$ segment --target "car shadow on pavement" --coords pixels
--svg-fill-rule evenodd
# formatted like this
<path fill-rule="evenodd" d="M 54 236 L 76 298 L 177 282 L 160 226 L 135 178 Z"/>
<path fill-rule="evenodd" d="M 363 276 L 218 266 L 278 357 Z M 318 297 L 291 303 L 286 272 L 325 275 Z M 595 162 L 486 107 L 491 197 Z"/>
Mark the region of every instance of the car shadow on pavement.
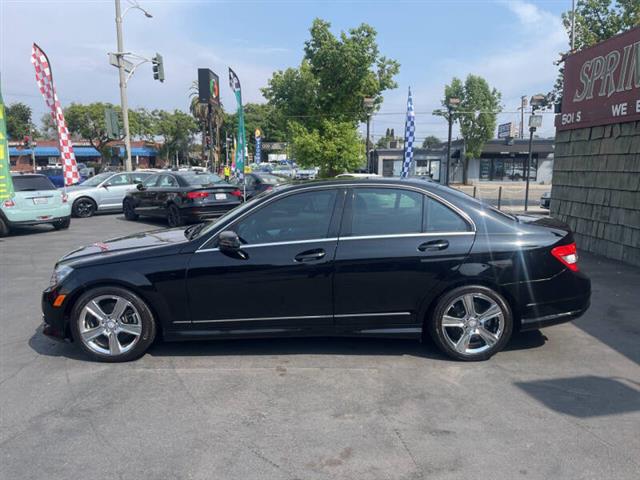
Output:
<path fill-rule="evenodd" d="M 640 410 L 640 384 L 629 379 L 588 375 L 584 376 L 554 379 L 547 379 L 524 382 L 515 382 L 514 384 L 536 400 L 552 410 L 575 417 L 584 418 L 628 413 Z"/>
<path fill-rule="evenodd" d="M 450 360 L 440 352 L 430 340 L 423 343 L 408 339 L 329 337 L 291 337 L 280 338 L 228 339 L 187 341 L 181 342 L 164 342 L 157 339 L 149 350 L 147 355 L 160 357 L 177 356 L 219 356 L 242 355 L 288 355 L 299 354 L 332 355 L 405 355 L 440 360 Z M 79 360 L 90 361 L 77 346 L 70 342 L 51 339 L 43 335 L 40 326 L 29 340 L 28 344 L 37 353 L 44 356 L 63 357 Z M 540 347 L 546 342 L 546 338 L 539 330 L 515 334 L 505 348 L 505 351 L 525 350 Z"/>
<path fill-rule="evenodd" d="M 128 220 L 122 215 L 115 216 L 116 220 L 128 223 L 135 224 L 137 223 L 151 226 L 159 229 L 164 228 L 170 228 L 167 222 L 166 218 L 146 217 L 140 217 L 136 220 Z"/>

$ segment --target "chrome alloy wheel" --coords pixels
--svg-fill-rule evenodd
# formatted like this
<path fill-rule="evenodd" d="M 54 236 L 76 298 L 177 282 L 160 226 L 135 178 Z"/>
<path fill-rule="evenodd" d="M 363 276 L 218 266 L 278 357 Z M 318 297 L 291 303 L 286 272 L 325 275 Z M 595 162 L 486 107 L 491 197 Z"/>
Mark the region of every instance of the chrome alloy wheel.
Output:
<path fill-rule="evenodd" d="M 470 355 L 482 353 L 491 348 L 500 340 L 504 332 L 505 326 L 504 313 L 498 304 L 490 297 L 481 293 L 465 293 L 452 301 L 445 310 L 441 323 L 441 328 L 445 341 L 457 352 L 464 355 Z"/>
<path fill-rule="evenodd" d="M 138 342 L 142 333 L 142 323 L 140 314 L 134 305 L 129 301 L 122 297 L 114 295 L 101 295 L 90 300 L 82 309 L 78 319 L 78 328 L 81 340 L 87 348 L 94 352 L 104 355 L 115 356 L 129 352 Z"/>

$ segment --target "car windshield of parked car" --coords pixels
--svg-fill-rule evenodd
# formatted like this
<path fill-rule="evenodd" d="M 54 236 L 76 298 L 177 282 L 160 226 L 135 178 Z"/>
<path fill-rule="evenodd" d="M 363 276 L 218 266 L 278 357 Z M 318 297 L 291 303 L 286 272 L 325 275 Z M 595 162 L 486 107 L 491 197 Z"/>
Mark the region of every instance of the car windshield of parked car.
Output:
<path fill-rule="evenodd" d="M 207 173 L 203 174 L 193 173 L 183 174 L 180 176 L 191 186 L 204 186 L 224 182 L 224 180 L 219 176 L 215 174 Z"/>
<path fill-rule="evenodd" d="M 113 173 L 109 172 L 105 172 L 96 175 L 88 179 L 81 183 L 80 184 L 81 186 L 90 187 L 97 186 L 105 180 L 109 178 L 109 177 L 113 175 Z"/>
<path fill-rule="evenodd" d="M 31 191 L 46 190 L 55 190 L 56 188 L 48 178 L 44 176 L 13 176 L 12 178 L 14 190 L 17 192 Z"/>

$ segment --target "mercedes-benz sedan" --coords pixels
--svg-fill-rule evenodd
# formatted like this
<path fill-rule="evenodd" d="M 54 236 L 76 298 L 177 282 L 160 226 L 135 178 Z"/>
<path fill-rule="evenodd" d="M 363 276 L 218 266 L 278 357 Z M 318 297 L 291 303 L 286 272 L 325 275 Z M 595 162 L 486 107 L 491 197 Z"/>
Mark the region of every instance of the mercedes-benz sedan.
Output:
<path fill-rule="evenodd" d="M 503 348 L 514 331 L 535 329 L 577 318 L 588 309 L 591 281 L 578 269 L 576 244 L 567 226 L 551 219 L 517 218 L 502 213 L 458 191 L 431 182 L 390 180 L 348 180 L 279 186 L 233 210 L 213 223 L 139 234 L 90 245 L 67 254 L 56 264 L 50 287 L 43 292 L 44 334 L 72 340 L 93 359 L 116 362 L 140 357 L 157 337 L 172 340 L 277 336 L 379 336 L 421 339 L 429 335 L 443 352 L 458 360 L 485 360 Z"/>

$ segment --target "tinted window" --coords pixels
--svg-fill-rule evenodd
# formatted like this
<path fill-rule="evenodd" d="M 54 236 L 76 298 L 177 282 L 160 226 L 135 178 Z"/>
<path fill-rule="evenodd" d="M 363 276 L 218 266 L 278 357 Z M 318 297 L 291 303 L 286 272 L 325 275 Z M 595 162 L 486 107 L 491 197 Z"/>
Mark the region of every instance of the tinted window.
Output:
<path fill-rule="evenodd" d="M 150 187 L 154 187 L 156 186 L 159 179 L 160 179 L 161 175 L 153 175 L 148 178 L 144 180 L 143 185 L 148 188 Z"/>
<path fill-rule="evenodd" d="M 105 172 L 96 175 L 89 179 L 81 183 L 82 186 L 96 186 L 108 178 L 113 174 L 109 172 Z"/>
<path fill-rule="evenodd" d="M 469 225 L 456 213 L 448 207 L 441 203 L 425 195 L 424 200 L 424 224 L 426 232 L 456 232 L 469 230 Z"/>
<path fill-rule="evenodd" d="M 203 186 L 211 184 L 219 183 L 223 181 L 223 179 L 217 175 L 208 173 L 202 174 L 191 173 L 187 174 L 181 174 L 180 177 L 185 180 L 188 185 L 192 185 Z"/>
<path fill-rule="evenodd" d="M 352 210 L 353 214 L 351 230 L 352 236 L 416 233 L 421 232 L 422 226 L 423 207 L 422 194 L 406 190 L 381 188 L 359 189 L 354 190 L 352 202 Z"/>
<path fill-rule="evenodd" d="M 267 205 L 236 224 L 234 229 L 246 244 L 267 243 L 325 238 L 327 234 L 332 215 L 336 194 L 336 190 L 323 190 L 294 194 L 275 201 Z"/>
<path fill-rule="evenodd" d="M 151 175 L 147 173 L 136 173 L 138 172 L 130 174 L 133 183 L 141 183 L 145 180 Z"/>
<path fill-rule="evenodd" d="M 159 182 L 157 184 L 158 187 L 176 187 L 178 186 L 177 182 L 172 176 L 166 175 L 162 175 L 160 178 Z"/>
<path fill-rule="evenodd" d="M 48 178 L 43 176 L 12 176 L 13 185 L 16 192 L 25 191 L 48 190 L 55 190 L 56 188 Z"/>

